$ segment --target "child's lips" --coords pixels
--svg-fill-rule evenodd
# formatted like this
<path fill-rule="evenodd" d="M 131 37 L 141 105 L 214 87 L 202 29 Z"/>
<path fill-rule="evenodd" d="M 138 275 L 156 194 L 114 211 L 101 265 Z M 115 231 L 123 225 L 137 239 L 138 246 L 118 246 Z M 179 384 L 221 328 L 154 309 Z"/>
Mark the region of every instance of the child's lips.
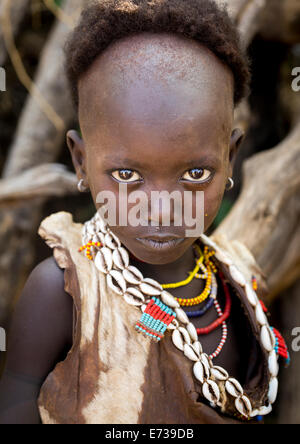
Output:
<path fill-rule="evenodd" d="M 154 250 L 168 250 L 174 248 L 184 241 L 186 239 L 167 235 L 159 236 L 155 235 L 154 236 L 141 238 L 136 238 L 136 240 L 144 245 L 147 249 Z"/>

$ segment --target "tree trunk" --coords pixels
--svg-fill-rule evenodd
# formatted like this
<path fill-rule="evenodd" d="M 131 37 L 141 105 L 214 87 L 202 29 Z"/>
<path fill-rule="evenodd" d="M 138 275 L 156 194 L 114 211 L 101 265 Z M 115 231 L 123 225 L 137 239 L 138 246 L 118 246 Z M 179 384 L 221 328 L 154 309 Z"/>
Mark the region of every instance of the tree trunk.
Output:
<path fill-rule="evenodd" d="M 29 8 L 29 0 L 13 0 L 15 1 L 7 0 L 3 0 L 0 4 L 0 21 L 2 19 L 6 5 L 7 1 L 10 1 L 11 5 L 10 12 L 11 23 L 13 31 L 14 36 L 16 36 L 20 25 Z M 0 66 L 4 66 L 7 58 L 7 51 L 2 31 L 0 26 Z"/>
<path fill-rule="evenodd" d="M 36 101 L 36 97 L 29 96 L 21 116 L 14 141 L 4 168 L 3 177 L 7 179 L 14 177 L 28 169 L 43 163 L 55 161 L 61 149 L 66 130 L 74 115 L 63 67 L 63 54 L 62 47 L 70 28 L 62 22 L 58 21 L 44 50 L 35 80 L 36 87 L 53 110 L 62 124 L 56 126 L 45 113 L 45 109 L 40 107 L 41 103 Z M 0 208 L 0 245 L 4 246 L 0 256 L 0 275 L 6 278 L 0 280 L 0 325 L 6 325 L 11 308 L 23 287 L 34 260 L 33 242 L 41 217 L 41 209 L 46 198 L 34 198 L 31 202 L 23 201 L 17 208 L 4 207 Z M 71 16 L 78 7 L 82 5 L 83 0 L 66 0 L 64 7 L 65 13 Z"/>
<path fill-rule="evenodd" d="M 255 155 L 244 163 L 244 183 L 242 192 L 229 215 L 218 228 L 214 234 L 216 236 L 224 234 L 230 239 L 235 239 L 245 244 L 252 253 L 266 276 L 270 292 L 269 296 L 270 300 L 284 290 L 292 285 L 300 276 L 300 203 L 299 199 L 300 187 L 300 120 L 287 139 L 282 142 L 278 147 Z"/>
<path fill-rule="evenodd" d="M 280 314 L 281 328 L 282 333 L 288 344 L 291 357 L 291 363 L 288 370 L 283 369 L 279 375 L 280 379 L 278 401 L 274 413 L 277 419 L 280 424 L 300 424 L 300 380 L 299 376 L 300 362 L 300 351 L 297 350 L 300 345 L 300 340 L 296 339 L 300 337 L 300 324 L 299 320 L 300 306 L 300 279 L 292 287 L 283 293 L 281 299 L 277 302 L 278 306 L 278 310 Z M 298 331 L 294 331 L 295 327 L 298 327 Z"/>

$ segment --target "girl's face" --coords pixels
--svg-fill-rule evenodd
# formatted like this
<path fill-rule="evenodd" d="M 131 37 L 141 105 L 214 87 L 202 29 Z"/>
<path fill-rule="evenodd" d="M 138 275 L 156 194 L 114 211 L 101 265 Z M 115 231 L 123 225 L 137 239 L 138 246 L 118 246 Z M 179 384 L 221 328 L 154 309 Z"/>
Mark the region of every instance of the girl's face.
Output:
<path fill-rule="evenodd" d="M 184 209 L 184 191 L 190 191 L 193 218 L 199 213 L 199 198 L 196 191 L 204 191 L 204 232 L 210 226 L 218 212 L 228 179 L 232 174 L 233 161 L 242 136 L 239 130 L 232 132 L 233 114 L 233 82 L 231 72 L 208 50 L 195 42 L 168 34 L 154 35 L 146 33 L 119 41 L 98 58 L 88 72 L 79 81 L 79 118 L 83 139 L 73 131 L 68 132 L 68 143 L 78 177 L 89 185 L 97 210 L 103 205 L 97 202 L 98 193 L 105 191 L 112 192 L 116 198 L 116 225 L 112 229 L 132 254 L 144 262 L 155 264 L 165 264 L 173 262 L 183 255 L 195 241 L 195 237 L 186 237 L 186 231 L 194 227 L 186 226 L 184 216 L 180 226 L 175 226 L 173 204 L 169 209 L 160 204 L 157 212 L 150 212 L 152 191 L 171 193 L 175 191 L 181 197 Z M 119 225 L 120 184 L 126 184 L 128 195 L 135 191 L 142 191 L 147 198 L 149 212 L 145 226 Z M 127 203 L 127 214 L 137 203 Z M 170 220 L 169 226 L 161 226 L 165 217 Z M 150 224 L 155 221 L 160 225 L 158 229 Z"/>

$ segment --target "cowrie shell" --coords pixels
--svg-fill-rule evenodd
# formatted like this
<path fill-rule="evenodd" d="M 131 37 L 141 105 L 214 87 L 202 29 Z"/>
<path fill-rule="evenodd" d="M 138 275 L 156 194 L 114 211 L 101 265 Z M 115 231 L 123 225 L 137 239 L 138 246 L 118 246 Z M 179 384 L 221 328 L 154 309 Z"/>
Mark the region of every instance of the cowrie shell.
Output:
<path fill-rule="evenodd" d="M 87 225 L 86 230 L 87 233 L 90 237 L 91 238 L 97 233 L 97 229 L 95 228 L 94 223 L 93 225 L 92 223 Z"/>
<path fill-rule="evenodd" d="M 178 320 L 183 323 L 186 324 L 190 323 L 189 322 L 189 320 L 185 312 L 180 308 L 175 308 L 175 312 Z"/>
<path fill-rule="evenodd" d="M 279 368 L 277 356 L 275 350 L 273 349 L 270 353 L 268 359 L 268 366 L 271 376 L 276 377 L 278 377 L 277 376 L 279 372 Z"/>
<path fill-rule="evenodd" d="M 192 361 L 198 361 L 199 359 L 199 358 L 191 346 L 192 345 L 187 344 L 184 344 L 184 355 L 189 359 Z"/>
<path fill-rule="evenodd" d="M 161 294 L 160 296 L 163 303 L 172 308 L 180 308 L 180 305 L 170 293 L 164 290 Z"/>
<path fill-rule="evenodd" d="M 219 248 L 215 242 L 213 241 L 207 236 L 203 234 L 200 237 L 205 244 L 210 247 L 217 251 L 219 251 Z"/>
<path fill-rule="evenodd" d="M 172 330 L 177 329 L 179 328 L 179 324 L 177 320 L 175 319 L 173 319 L 171 323 L 168 325 L 167 330 Z"/>
<path fill-rule="evenodd" d="M 96 223 L 96 227 L 98 232 L 99 230 L 104 234 L 106 234 L 108 230 L 107 229 L 107 223 L 105 223 L 103 219 L 102 219 L 98 213 L 97 212 Z"/>
<path fill-rule="evenodd" d="M 267 319 L 265 315 L 261 305 L 260 302 L 256 305 L 255 311 L 256 319 L 260 326 L 267 324 Z"/>
<path fill-rule="evenodd" d="M 203 365 L 205 373 L 206 378 L 208 378 L 210 375 L 210 369 L 209 360 L 207 354 L 203 353 L 202 353 L 200 357 L 201 362 Z"/>
<path fill-rule="evenodd" d="M 131 288 L 127 288 L 126 292 L 124 294 L 124 298 L 125 300 L 128 304 L 136 306 L 140 306 L 144 303 L 145 299 L 143 294 L 136 288 L 130 287 Z"/>
<path fill-rule="evenodd" d="M 272 405 L 270 404 L 267 406 L 263 406 L 255 410 L 253 410 L 250 416 L 253 417 L 254 417 L 258 415 L 263 415 L 261 416 L 268 415 L 272 410 Z"/>
<path fill-rule="evenodd" d="M 255 292 L 249 284 L 246 284 L 245 291 L 246 289 L 246 295 L 249 302 L 252 306 L 252 307 L 256 307 L 257 303 L 258 305 L 259 303 L 257 296 Z"/>
<path fill-rule="evenodd" d="M 196 379 L 203 384 L 205 379 L 204 367 L 203 364 L 199 361 L 195 363 L 193 367 L 193 372 Z"/>
<path fill-rule="evenodd" d="M 111 250 L 105 247 L 102 247 L 97 253 L 94 262 L 97 269 L 102 272 L 106 274 L 109 273 L 112 268 L 113 262 Z"/>
<path fill-rule="evenodd" d="M 270 403 L 273 404 L 276 400 L 278 392 L 278 380 L 276 377 L 272 377 L 269 383 L 269 385 L 268 398 Z"/>
<path fill-rule="evenodd" d="M 235 399 L 235 406 L 239 413 L 241 413 L 243 416 L 248 417 L 251 415 L 252 409 L 251 403 L 247 396 L 243 395 Z"/>
<path fill-rule="evenodd" d="M 189 322 L 186 327 L 187 330 L 189 334 L 191 339 L 193 340 L 191 341 L 196 341 L 198 340 L 198 336 L 195 326 L 190 322 Z"/>
<path fill-rule="evenodd" d="M 246 285 L 246 281 L 243 275 L 237 268 L 235 265 L 230 265 L 229 267 L 229 271 L 234 281 L 243 287 Z"/>
<path fill-rule="evenodd" d="M 195 352 L 198 356 L 200 359 L 200 356 L 203 352 L 202 346 L 200 342 L 198 340 L 196 341 L 191 345 L 193 348 Z"/>
<path fill-rule="evenodd" d="M 221 367 L 217 366 L 213 366 L 210 370 L 212 376 L 214 376 L 217 380 L 224 381 L 228 379 L 229 377 L 229 376 L 226 370 Z"/>
<path fill-rule="evenodd" d="M 261 329 L 261 336 L 260 334 L 262 344 L 267 351 L 270 352 L 274 349 L 275 345 L 275 342 L 274 337 L 270 329 L 267 325 L 263 325 Z"/>
<path fill-rule="evenodd" d="M 122 270 L 128 267 L 129 263 L 129 255 L 127 251 L 122 247 L 118 247 L 113 251 L 112 256 L 114 264 L 120 269 Z"/>
<path fill-rule="evenodd" d="M 113 290 L 117 293 L 121 295 L 126 291 L 126 284 L 125 280 L 123 276 L 120 271 L 115 270 L 111 270 L 107 276 L 107 285 Z"/>
<path fill-rule="evenodd" d="M 182 334 L 183 338 L 183 339 L 187 344 L 191 344 L 190 336 L 189 335 L 186 329 L 185 328 L 180 326 L 181 327 L 178 327 L 179 332 Z"/>
<path fill-rule="evenodd" d="M 233 264 L 233 262 L 229 256 L 227 254 L 220 251 L 219 251 L 215 253 L 215 258 L 221 262 L 229 266 Z"/>
<path fill-rule="evenodd" d="M 113 250 L 119 247 L 121 247 L 121 244 L 118 238 L 111 232 L 107 232 L 105 235 L 105 245 L 109 248 Z"/>
<path fill-rule="evenodd" d="M 143 280 L 143 276 L 142 274 L 136 267 L 132 266 L 128 266 L 127 268 L 123 270 L 123 275 L 126 281 L 130 283 L 131 284 L 138 285 Z"/>
<path fill-rule="evenodd" d="M 184 349 L 184 342 L 182 336 L 179 331 L 178 329 L 174 329 L 172 335 L 172 340 L 174 344 L 179 350 L 183 351 Z"/>
<path fill-rule="evenodd" d="M 243 389 L 240 384 L 237 380 L 233 378 L 230 378 L 226 381 L 225 386 L 225 387 L 228 393 L 234 397 L 236 397 L 236 398 L 243 395 Z"/>
<path fill-rule="evenodd" d="M 220 397 L 220 391 L 218 386 L 215 382 L 211 380 L 206 380 L 208 381 L 205 381 L 202 387 L 202 392 L 204 396 L 207 400 L 211 402 L 216 403 L 219 401 Z"/>
<path fill-rule="evenodd" d="M 143 293 L 150 296 L 160 296 L 162 289 L 161 285 L 156 281 L 152 279 L 148 278 L 145 279 L 138 285 Z"/>

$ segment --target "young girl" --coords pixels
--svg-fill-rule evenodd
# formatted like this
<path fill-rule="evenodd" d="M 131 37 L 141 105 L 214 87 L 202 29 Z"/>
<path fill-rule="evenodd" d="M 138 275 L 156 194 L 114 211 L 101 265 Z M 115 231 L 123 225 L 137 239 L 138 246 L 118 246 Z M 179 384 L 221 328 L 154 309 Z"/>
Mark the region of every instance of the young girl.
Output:
<path fill-rule="evenodd" d="M 119 186 L 126 184 L 128 193 L 141 192 L 151 201 L 152 192 L 175 192 L 184 199 L 186 191 L 193 193 L 189 205 L 194 215 L 198 208 L 200 192 L 204 192 L 204 234 L 209 229 L 217 214 L 226 188 L 233 187 L 232 173 L 235 157 L 243 136 L 241 130 L 233 127 L 233 109 L 247 93 L 249 81 L 248 60 L 241 49 L 237 32 L 225 11 L 220 9 L 210 0 L 102 0 L 89 5 L 66 45 L 67 70 L 79 116 L 81 135 L 74 131 L 67 132 L 67 141 L 78 178 L 80 191 L 90 191 L 97 210 L 103 209 L 98 193 L 105 191 L 116 197 L 116 224 L 105 222 L 99 212 L 83 225 L 75 222 L 69 212 L 58 212 L 42 221 L 39 233 L 53 250 L 53 255 L 36 267 L 30 275 L 16 309 L 11 329 L 6 369 L 0 385 L 0 422 L 72 424 L 90 423 L 191 424 L 256 422 L 271 411 L 277 394 L 278 354 L 288 356 L 278 332 L 269 327 L 264 308 L 256 293 L 259 268 L 247 248 L 237 242 L 229 244 L 224 238 L 212 240 L 205 235 L 188 237 L 186 223 L 175 224 L 174 210 L 158 205 L 158 211 L 136 226 L 120 222 L 119 204 L 124 202 Z M 170 226 L 163 223 L 165 216 L 170 216 Z M 133 207 L 132 201 L 127 204 L 128 216 Z"/>

